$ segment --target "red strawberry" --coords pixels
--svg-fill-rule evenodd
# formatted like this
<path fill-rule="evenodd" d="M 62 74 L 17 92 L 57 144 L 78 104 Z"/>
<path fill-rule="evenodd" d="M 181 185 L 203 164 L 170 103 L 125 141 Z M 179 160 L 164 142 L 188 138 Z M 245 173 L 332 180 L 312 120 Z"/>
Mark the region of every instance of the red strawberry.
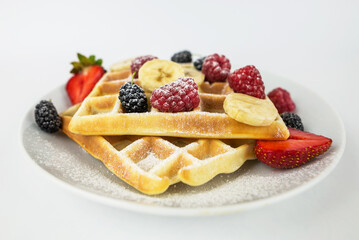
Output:
<path fill-rule="evenodd" d="M 288 128 L 290 132 L 290 136 L 287 140 L 281 141 L 273 141 L 257 140 L 255 146 L 255 152 L 258 159 L 265 164 L 274 168 L 292 168 L 300 166 L 306 163 L 313 158 L 322 154 L 330 148 L 332 141 L 330 138 L 328 138 L 310 133 L 291 128 Z"/>
<path fill-rule="evenodd" d="M 70 72 L 75 74 L 68 81 L 66 86 L 66 90 L 70 99 L 73 105 L 83 101 L 86 97 L 92 90 L 96 84 L 101 78 L 105 72 L 105 71 L 101 65 L 103 60 L 99 59 L 97 61 L 93 55 L 88 58 L 78 53 L 77 55 L 80 62 L 72 62 L 73 68 Z"/>

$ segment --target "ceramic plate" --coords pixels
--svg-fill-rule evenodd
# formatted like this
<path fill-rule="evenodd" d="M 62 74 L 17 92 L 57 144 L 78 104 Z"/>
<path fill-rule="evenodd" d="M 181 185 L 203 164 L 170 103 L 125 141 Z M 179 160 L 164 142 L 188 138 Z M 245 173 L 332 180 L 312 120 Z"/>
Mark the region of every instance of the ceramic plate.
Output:
<path fill-rule="evenodd" d="M 297 112 L 302 118 L 306 131 L 326 136 L 333 139 L 333 145 L 326 153 L 301 167 L 288 170 L 281 170 L 273 169 L 257 161 L 248 161 L 237 171 L 231 174 L 225 174 L 219 175 L 209 182 L 199 187 L 191 187 L 181 183 L 173 185 L 163 194 L 156 196 L 147 196 L 137 191 L 114 175 L 99 161 L 94 158 L 61 132 L 54 134 L 48 134 L 41 131 L 34 122 L 33 112 L 35 103 L 25 116 L 20 132 L 22 145 L 26 153 L 34 163 L 56 182 L 75 192 L 103 203 L 130 210 L 163 215 L 195 215 L 218 214 L 234 212 L 260 206 L 284 199 L 312 186 L 327 175 L 336 166 L 343 152 L 345 144 L 345 132 L 342 121 L 336 111 L 329 106 L 327 102 L 310 90 L 298 84 L 271 74 L 263 74 L 267 91 L 280 86 L 290 91 L 293 98 L 297 105 Z M 60 112 L 71 106 L 63 85 L 45 95 L 40 99 L 51 99 Z"/>

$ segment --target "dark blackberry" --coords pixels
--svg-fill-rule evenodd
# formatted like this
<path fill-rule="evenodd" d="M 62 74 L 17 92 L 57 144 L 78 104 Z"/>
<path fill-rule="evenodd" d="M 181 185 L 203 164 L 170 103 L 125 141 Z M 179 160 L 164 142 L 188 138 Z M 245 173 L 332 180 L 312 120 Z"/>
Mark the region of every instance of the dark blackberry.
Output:
<path fill-rule="evenodd" d="M 57 132 L 62 126 L 62 120 L 60 116 L 59 116 L 55 107 L 51 101 L 41 100 L 39 104 L 36 105 L 34 113 L 35 117 L 35 120 L 40 129 L 46 132 L 51 133 Z"/>
<path fill-rule="evenodd" d="M 280 115 L 282 118 L 287 127 L 294 128 L 299 130 L 304 131 L 304 127 L 300 117 L 297 114 L 289 112 L 285 112 Z"/>
<path fill-rule="evenodd" d="M 202 57 L 204 58 L 200 58 L 195 61 L 194 62 L 193 64 L 196 69 L 200 71 L 202 70 L 202 66 L 204 61 L 206 57 Z"/>
<path fill-rule="evenodd" d="M 148 110 L 148 106 L 146 96 L 143 89 L 136 84 L 135 84 L 131 81 L 132 82 L 128 82 L 122 86 L 119 92 L 119 98 L 121 102 L 121 104 L 126 113 L 138 113 L 147 112 Z"/>
<path fill-rule="evenodd" d="M 188 63 L 192 62 L 192 56 L 191 52 L 190 52 L 186 50 L 184 51 L 183 51 L 176 53 L 171 57 L 171 61 L 177 62 L 178 63 Z"/>

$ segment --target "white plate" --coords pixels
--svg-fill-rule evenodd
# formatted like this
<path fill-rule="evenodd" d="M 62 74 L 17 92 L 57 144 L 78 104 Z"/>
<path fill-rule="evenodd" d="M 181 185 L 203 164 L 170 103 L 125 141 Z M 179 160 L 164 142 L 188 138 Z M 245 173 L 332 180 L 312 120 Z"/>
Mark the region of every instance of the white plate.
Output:
<path fill-rule="evenodd" d="M 156 196 L 147 196 L 134 189 L 111 173 L 102 163 L 91 156 L 74 142 L 61 133 L 49 134 L 42 132 L 35 124 L 33 114 L 35 104 L 26 114 L 20 131 L 21 143 L 30 159 L 57 182 L 69 189 L 86 197 L 114 206 L 136 211 L 164 215 L 200 215 L 228 213 L 252 208 L 278 201 L 307 189 L 325 177 L 335 167 L 343 153 L 345 144 L 345 132 L 343 124 L 338 114 L 320 97 L 311 91 L 296 83 L 275 76 L 271 74 L 263 74 L 267 91 L 279 86 L 289 90 L 297 106 L 297 112 L 302 118 L 306 131 L 326 136 L 333 139 L 333 144 L 329 151 L 304 166 L 288 170 L 279 170 L 273 169 L 257 161 L 250 161 L 246 163 L 237 171 L 231 174 L 219 175 L 203 186 L 191 187 L 181 183 L 172 186 L 163 194 Z M 42 99 L 51 99 L 60 113 L 71 105 L 63 86 L 61 86 L 42 97 Z"/>

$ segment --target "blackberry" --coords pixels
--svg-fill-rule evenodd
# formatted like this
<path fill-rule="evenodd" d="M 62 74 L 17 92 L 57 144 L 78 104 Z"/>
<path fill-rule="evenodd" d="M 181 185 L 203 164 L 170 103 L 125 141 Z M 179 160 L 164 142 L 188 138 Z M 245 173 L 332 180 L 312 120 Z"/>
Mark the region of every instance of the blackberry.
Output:
<path fill-rule="evenodd" d="M 51 101 L 41 100 L 39 104 L 36 105 L 34 113 L 35 117 L 35 120 L 40 129 L 46 132 L 51 133 L 57 132 L 62 126 L 62 120 L 60 116 L 59 116 L 55 107 Z"/>
<path fill-rule="evenodd" d="M 121 102 L 121 104 L 126 113 L 138 113 L 147 112 L 148 108 L 147 99 L 143 89 L 136 84 L 134 84 L 132 80 L 131 82 L 128 82 L 122 86 L 119 92 L 119 98 Z"/>
<path fill-rule="evenodd" d="M 202 70 L 202 66 L 204 61 L 206 57 L 202 57 L 204 58 L 200 58 L 195 61 L 194 62 L 193 64 L 196 69 L 200 71 Z"/>
<path fill-rule="evenodd" d="M 300 117 L 296 114 L 291 112 L 285 112 L 280 115 L 282 118 L 284 122 L 287 127 L 294 128 L 299 130 L 304 131 L 304 127 Z"/>
<path fill-rule="evenodd" d="M 171 62 L 172 61 L 179 63 L 188 63 L 192 62 L 192 56 L 191 52 L 190 52 L 186 50 L 179 52 L 174 54 L 171 58 Z"/>

